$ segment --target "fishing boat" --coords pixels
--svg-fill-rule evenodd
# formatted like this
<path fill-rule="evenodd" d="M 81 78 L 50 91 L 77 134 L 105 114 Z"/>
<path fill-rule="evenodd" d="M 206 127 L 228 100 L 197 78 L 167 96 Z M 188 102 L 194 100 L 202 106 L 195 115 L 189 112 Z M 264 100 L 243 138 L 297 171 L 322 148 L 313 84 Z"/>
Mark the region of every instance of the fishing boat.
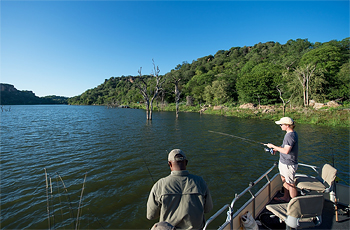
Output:
<path fill-rule="evenodd" d="M 348 185 L 337 182 L 337 178 L 343 173 L 328 164 L 320 167 L 299 163 L 298 172 L 301 167 L 311 173 L 304 174 L 296 173 L 296 185 L 298 189 L 298 196 L 292 199 L 287 203 L 278 202 L 274 197 L 278 197 L 282 196 L 283 188 L 282 181 L 279 172 L 273 173 L 279 170 L 276 163 L 254 182 L 250 182 L 247 188 L 243 190 L 240 194 L 236 194 L 232 202 L 225 205 L 206 221 L 204 229 L 213 229 L 214 227 L 210 225 L 217 219 L 226 213 L 226 220 L 216 229 L 223 230 L 250 229 L 292 229 L 313 227 L 315 229 L 350 229 L 349 210 L 349 201 L 350 191 Z M 322 184 L 319 189 L 307 188 L 307 181 L 309 185 Z M 246 203 L 239 200 L 248 196 Z M 238 203 L 243 203 L 245 204 L 239 206 Z"/>

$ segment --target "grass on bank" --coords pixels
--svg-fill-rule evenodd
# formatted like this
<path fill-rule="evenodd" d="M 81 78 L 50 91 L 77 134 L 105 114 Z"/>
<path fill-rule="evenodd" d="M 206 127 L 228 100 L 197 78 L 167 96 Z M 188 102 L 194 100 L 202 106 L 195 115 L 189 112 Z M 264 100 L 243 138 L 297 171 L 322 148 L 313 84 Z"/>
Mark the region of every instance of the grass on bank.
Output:
<path fill-rule="evenodd" d="M 291 117 L 298 123 L 328 126 L 339 127 L 350 127 L 350 104 L 346 104 L 337 108 L 327 107 L 317 110 L 310 107 L 292 107 L 294 108 L 286 107 L 285 116 Z M 198 112 L 206 108 L 202 113 L 205 114 L 211 114 L 225 116 L 232 116 L 242 118 L 256 119 L 273 120 L 273 121 L 278 120 L 283 116 L 283 110 L 281 105 L 266 106 L 262 106 L 262 108 L 246 109 L 239 108 L 239 105 L 230 104 L 221 106 L 221 110 L 213 106 L 188 106 L 184 103 L 180 103 L 179 108 L 179 112 Z M 154 111 L 176 111 L 176 107 L 175 103 L 170 103 L 168 104 L 155 104 L 153 108 Z M 130 106 L 133 108 L 145 109 L 144 104 L 134 104 Z"/>

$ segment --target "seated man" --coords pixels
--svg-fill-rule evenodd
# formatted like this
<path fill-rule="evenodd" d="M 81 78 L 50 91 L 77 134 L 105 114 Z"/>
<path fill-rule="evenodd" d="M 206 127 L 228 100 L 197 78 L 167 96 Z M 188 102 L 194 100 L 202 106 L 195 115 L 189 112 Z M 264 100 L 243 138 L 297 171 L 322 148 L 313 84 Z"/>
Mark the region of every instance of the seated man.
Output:
<path fill-rule="evenodd" d="M 188 161 L 183 151 L 179 149 L 173 149 L 168 156 L 168 164 L 171 171 L 170 175 L 157 181 L 152 188 L 147 203 L 147 218 L 151 220 L 159 217 L 160 222 L 166 221 L 178 229 L 202 229 L 205 224 L 205 219 L 204 214 L 210 211 L 213 207 L 213 202 L 208 188 L 202 177 L 190 174 L 186 169 Z"/>

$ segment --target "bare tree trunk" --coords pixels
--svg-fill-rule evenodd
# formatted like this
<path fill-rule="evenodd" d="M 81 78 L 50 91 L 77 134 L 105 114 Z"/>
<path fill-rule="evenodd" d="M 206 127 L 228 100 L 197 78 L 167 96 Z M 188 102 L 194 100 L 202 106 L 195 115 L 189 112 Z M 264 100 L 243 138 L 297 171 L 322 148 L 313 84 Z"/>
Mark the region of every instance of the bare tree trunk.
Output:
<path fill-rule="evenodd" d="M 176 103 L 176 118 L 180 117 L 179 116 L 179 105 L 180 104 Z"/>
<path fill-rule="evenodd" d="M 150 120 L 150 110 L 149 101 L 146 101 L 145 105 L 146 103 L 146 119 L 149 120 Z"/>
<path fill-rule="evenodd" d="M 178 86 L 180 79 L 179 79 L 175 81 L 175 92 L 176 108 L 176 118 L 180 117 L 179 116 L 179 102 L 181 93 Z"/>
<path fill-rule="evenodd" d="M 142 67 L 138 71 L 139 75 L 139 79 L 137 81 L 132 77 L 131 76 L 130 82 L 135 83 L 137 87 L 140 91 L 143 97 L 146 104 L 146 114 L 147 120 L 152 120 L 153 101 L 157 96 L 159 92 L 162 88 L 161 88 L 163 83 L 165 82 L 165 77 L 159 75 L 160 71 L 158 66 L 156 67 L 154 63 L 154 59 L 153 61 L 154 71 L 151 75 L 155 78 L 156 82 L 156 84 L 153 92 L 151 88 L 151 85 L 149 86 L 150 90 L 150 92 L 147 91 L 148 85 L 141 73 Z M 152 91 L 153 93 L 152 98 L 151 98 Z"/>
<path fill-rule="evenodd" d="M 156 68 L 156 66 L 153 59 L 152 58 L 154 69 L 152 75 L 156 80 L 156 85 L 154 91 L 153 96 L 150 103 L 150 113 L 149 120 L 152 120 L 153 102 L 155 98 L 156 98 L 158 94 L 161 89 L 162 85 L 165 81 L 165 78 L 162 79 L 161 76 L 159 76 L 160 71 L 158 65 Z"/>
<path fill-rule="evenodd" d="M 306 105 L 309 106 L 309 84 L 310 76 L 308 73 L 306 76 Z M 308 67 L 307 65 L 307 71 L 308 69 L 309 65 Z"/>
<path fill-rule="evenodd" d="M 153 102 L 154 98 L 153 97 L 150 103 L 149 117 L 149 120 L 152 120 L 153 104 Z"/>
<path fill-rule="evenodd" d="M 313 64 L 309 64 L 304 67 L 300 67 L 296 69 L 294 69 L 297 76 L 302 86 L 303 90 L 303 96 L 304 106 L 309 106 L 309 85 L 312 75 L 313 77 L 314 72 L 316 69 L 316 64 L 312 65 Z"/>
<path fill-rule="evenodd" d="M 294 93 L 294 91 L 287 102 L 286 103 L 282 96 L 282 92 L 279 88 L 279 85 L 276 86 L 276 87 L 280 95 L 280 99 L 282 100 L 283 106 L 283 118 L 285 115 L 286 107 L 289 102 L 290 102 L 292 97 Z"/>
<path fill-rule="evenodd" d="M 308 106 L 307 105 L 306 97 L 307 93 L 305 89 L 307 87 L 303 86 L 303 102 L 304 106 Z"/>
<path fill-rule="evenodd" d="M 153 103 L 151 103 L 150 108 L 148 112 L 148 118 L 146 119 L 151 120 L 152 120 L 152 113 L 153 107 Z"/>

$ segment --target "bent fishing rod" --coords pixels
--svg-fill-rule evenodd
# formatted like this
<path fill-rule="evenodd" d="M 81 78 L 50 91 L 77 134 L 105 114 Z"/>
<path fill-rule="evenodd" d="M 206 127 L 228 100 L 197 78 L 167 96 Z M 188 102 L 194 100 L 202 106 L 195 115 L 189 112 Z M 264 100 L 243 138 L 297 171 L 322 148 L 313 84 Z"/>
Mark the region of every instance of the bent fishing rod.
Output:
<path fill-rule="evenodd" d="M 264 143 L 253 140 L 250 139 L 237 136 L 225 133 L 219 132 L 208 130 L 208 132 L 214 133 L 222 135 L 224 135 L 240 139 L 244 141 L 247 141 L 248 142 L 260 144 L 266 146 L 266 144 L 264 144 Z M 272 154 L 274 153 L 273 150 L 274 149 L 266 148 L 265 146 L 264 150 L 267 152 L 270 152 Z"/>

